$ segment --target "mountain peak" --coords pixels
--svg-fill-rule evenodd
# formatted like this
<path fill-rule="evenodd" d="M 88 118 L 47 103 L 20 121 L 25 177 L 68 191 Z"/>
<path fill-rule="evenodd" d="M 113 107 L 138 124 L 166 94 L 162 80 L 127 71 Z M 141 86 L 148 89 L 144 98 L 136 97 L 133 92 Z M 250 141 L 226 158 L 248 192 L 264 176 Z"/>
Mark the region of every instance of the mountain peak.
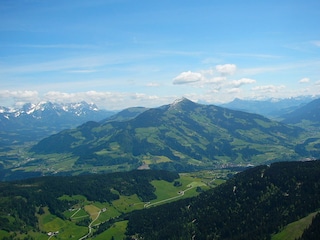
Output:
<path fill-rule="evenodd" d="M 177 99 L 173 102 L 173 103 L 169 105 L 169 110 L 175 109 L 188 107 L 197 105 L 196 103 L 184 97 Z"/>
<path fill-rule="evenodd" d="M 175 105 L 180 103 L 183 102 L 190 101 L 190 100 L 184 97 L 182 97 L 177 99 L 170 105 Z"/>

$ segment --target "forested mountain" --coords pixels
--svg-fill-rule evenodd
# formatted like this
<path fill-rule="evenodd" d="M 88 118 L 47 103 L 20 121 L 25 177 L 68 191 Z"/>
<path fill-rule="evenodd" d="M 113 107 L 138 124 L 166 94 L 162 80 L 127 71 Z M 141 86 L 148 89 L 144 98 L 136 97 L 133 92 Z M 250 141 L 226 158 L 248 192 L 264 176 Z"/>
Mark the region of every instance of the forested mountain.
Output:
<path fill-rule="evenodd" d="M 203 105 L 195 103 L 187 99 L 181 99 L 169 105 L 146 110 L 134 118 L 126 121 L 114 121 L 101 123 L 89 122 L 71 130 L 66 130 L 42 140 L 30 150 L 37 154 L 51 154 L 56 153 L 73 155 L 76 159 L 74 167 L 86 165 L 96 166 L 94 167 L 127 164 L 131 164 L 136 167 L 147 163 L 151 168 L 183 171 L 212 166 L 219 166 L 223 164 L 239 164 L 258 163 L 277 160 L 298 158 L 299 156 L 294 152 L 295 142 L 299 135 L 303 130 L 299 128 L 272 121 L 260 115 L 237 111 L 210 105 Z"/>
<path fill-rule="evenodd" d="M 284 162 L 250 168 L 235 175 L 224 183 L 214 188 L 205 191 L 196 197 L 188 198 L 157 206 L 143 209 L 143 206 L 156 197 L 155 188 L 152 182 L 156 181 L 163 185 L 170 184 L 173 188 L 182 180 L 177 173 L 162 171 L 147 170 L 116 173 L 60 177 L 44 177 L 11 182 L 0 182 L 0 238 L 5 239 L 41 239 L 48 239 L 47 233 L 51 235 L 53 231 L 57 239 L 67 239 L 84 236 L 88 233 L 88 227 L 99 217 L 98 223 L 94 225 L 87 239 L 93 239 L 97 236 L 101 239 L 112 239 L 111 235 L 104 235 L 105 231 L 116 229 L 120 225 L 126 239 L 166 239 L 170 240 L 177 239 L 218 239 L 270 239 L 271 235 L 281 231 L 283 227 L 320 209 L 320 161 L 310 161 L 306 162 Z M 312 237 L 316 233 L 319 220 L 319 214 L 300 239 L 317 239 Z M 186 190 L 177 193 L 181 195 L 188 191 L 193 186 L 189 186 Z M 167 190 L 162 189 L 162 195 Z"/>
<path fill-rule="evenodd" d="M 289 223 L 301 218 L 312 212 L 318 211 L 320 207 L 320 161 L 312 161 L 310 162 L 287 162 L 275 163 L 270 166 L 261 166 L 253 168 L 238 174 L 227 182 L 192 199 L 188 199 L 141 211 L 134 212 L 128 216 L 129 223 L 126 233 L 132 237 L 127 239 L 199 239 L 270 239 L 271 235 L 278 232 Z"/>
<path fill-rule="evenodd" d="M 41 102 L 37 104 L 26 103 L 22 107 L 16 108 L 12 108 L 0 107 L 0 147 L 5 145 L 7 146 L 18 143 L 22 143 L 26 141 L 38 141 L 42 138 L 46 137 L 65 129 L 73 128 L 88 121 L 99 121 L 108 117 L 116 113 L 111 111 L 101 110 L 94 104 L 90 104 L 83 101 L 78 103 L 67 103 L 67 104 L 47 102 Z"/>

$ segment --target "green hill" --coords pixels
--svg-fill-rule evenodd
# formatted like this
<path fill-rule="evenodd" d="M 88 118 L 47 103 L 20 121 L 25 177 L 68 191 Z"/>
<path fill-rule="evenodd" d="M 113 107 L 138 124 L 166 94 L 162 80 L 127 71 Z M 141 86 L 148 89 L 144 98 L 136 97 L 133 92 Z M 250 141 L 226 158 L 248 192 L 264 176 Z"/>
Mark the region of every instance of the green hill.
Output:
<path fill-rule="evenodd" d="M 152 185 L 152 181 L 164 181 L 173 184 L 173 181 L 179 178 L 179 174 L 163 171 L 136 171 L 121 173 L 114 173 L 99 175 L 87 175 L 63 177 L 44 177 L 12 182 L 0 182 L 0 229 L 4 234 L 0 236 L 1 240 L 5 236 L 14 236 L 18 233 L 22 234 L 21 239 L 23 235 L 29 235 L 32 231 L 35 235 L 35 239 L 39 239 L 43 231 L 51 232 L 60 231 L 59 237 L 66 236 L 61 239 L 69 239 L 62 231 L 68 231 L 73 234 L 80 230 L 80 237 L 85 235 L 87 227 L 98 211 L 102 211 L 98 223 L 120 215 L 124 212 L 136 209 L 143 208 L 143 203 L 158 198 L 155 194 L 156 188 Z M 74 211 L 79 209 L 79 214 Z M 136 202 L 139 206 L 133 206 Z"/>
<path fill-rule="evenodd" d="M 0 182 L 0 239 L 48 239 L 48 234 L 54 234 L 55 239 L 79 239 L 89 234 L 87 239 L 109 239 L 113 236 L 118 239 L 197 239 L 268 239 L 280 232 L 288 237 L 288 227 L 298 228 L 299 220 L 310 214 L 319 211 L 320 205 L 320 161 L 288 162 L 274 163 L 269 166 L 264 165 L 248 169 L 235 175 L 221 185 L 221 170 L 214 172 L 210 171 L 186 174 L 180 174 L 164 171 L 146 170 L 104 174 L 94 174 L 90 175 L 45 177 L 9 182 Z M 317 215 L 302 239 L 309 239 L 308 236 L 315 234 L 319 224 L 319 215 Z M 294 232 L 295 239 L 301 236 L 303 228 L 299 232 Z M 224 177 L 229 173 L 224 171 Z M 308 224 L 303 223 L 306 228 Z"/>
<path fill-rule="evenodd" d="M 135 171 L 103 174 L 95 174 L 75 176 L 58 176 L 42 177 L 10 182 L 0 182 L 0 239 L 48 239 L 48 233 L 55 234 L 55 239 L 68 239 L 72 238 L 79 239 L 87 234 L 92 224 L 92 234 L 99 239 L 111 239 L 111 235 L 122 240 L 125 234 L 127 224 L 123 216 L 135 210 L 157 206 L 170 202 L 199 195 L 199 193 L 224 182 L 231 171 L 201 172 L 179 175 L 173 172 L 150 170 Z"/>
<path fill-rule="evenodd" d="M 240 164 L 245 165 L 276 161 L 287 159 L 296 159 L 300 156 L 294 152 L 295 142 L 303 130 L 299 128 L 272 121 L 260 115 L 231 110 L 211 105 L 205 105 L 197 104 L 185 98 L 172 104 L 146 110 L 134 118 L 126 121 L 114 121 L 101 123 L 89 122 L 75 129 L 67 130 L 51 136 L 41 141 L 36 145 L 32 147 L 31 152 L 35 153 L 34 158 L 39 158 L 39 154 L 68 154 L 74 158 L 72 169 L 78 169 L 85 166 L 93 166 L 97 169 L 107 166 L 113 166 L 119 170 L 124 166 L 134 168 L 145 164 L 154 169 L 165 169 L 179 171 L 186 171 L 209 167 L 217 167 Z M 50 167 L 50 162 L 46 161 L 42 155 L 42 160 Z"/>

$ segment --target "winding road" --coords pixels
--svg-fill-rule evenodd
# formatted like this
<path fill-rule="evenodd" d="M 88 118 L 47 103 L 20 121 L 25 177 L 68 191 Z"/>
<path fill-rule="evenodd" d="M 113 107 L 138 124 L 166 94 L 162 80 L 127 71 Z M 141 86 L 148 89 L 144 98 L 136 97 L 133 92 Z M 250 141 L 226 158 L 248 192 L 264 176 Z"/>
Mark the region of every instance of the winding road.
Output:
<path fill-rule="evenodd" d="M 101 210 L 100 210 L 97 215 L 95 219 L 94 218 L 88 226 L 89 231 L 88 234 L 87 234 L 79 239 L 80 240 L 82 240 L 86 238 L 91 234 L 92 230 L 92 225 L 99 217 L 101 213 Z"/>
<path fill-rule="evenodd" d="M 183 196 L 184 196 L 185 192 L 190 190 L 196 187 L 197 186 L 193 186 L 191 185 L 186 189 L 178 192 L 178 196 L 173 197 L 159 201 L 152 203 L 149 202 L 144 204 L 144 208 L 147 208 L 154 205 L 169 201 L 174 199 L 179 198 Z"/>

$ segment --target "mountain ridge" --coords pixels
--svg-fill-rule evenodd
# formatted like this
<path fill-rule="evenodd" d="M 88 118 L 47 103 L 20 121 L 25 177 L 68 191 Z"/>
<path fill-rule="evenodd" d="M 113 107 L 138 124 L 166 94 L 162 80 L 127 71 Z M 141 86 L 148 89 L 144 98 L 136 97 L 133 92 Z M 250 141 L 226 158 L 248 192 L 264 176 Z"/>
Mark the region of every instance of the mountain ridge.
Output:
<path fill-rule="evenodd" d="M 219 106 L 242 111 L 253 113 L 260 114 L 267 117 L 277 119 L 283 115 L 284 113 L 288 113 L 295 110 L 304 105 L 305 105 L 317 98 L 313 96 L 301 96 L 299 97 L 286 98 L 278 99 L 272 99 L 274 98 L 263 100 L 248 100 L 236 98 L 232 101 L 227 103 L 221 104 Z"/>
<path fill-rule="evenodd" d="M 96 166 L 125 164 L 129 162 L 135 166 L 147 164 L 154 168 L 162 168 L 174 170 L 184 170 L 207 166 L 213 166 L 224 163 L 243 164 L 271 161 L 278 159 L 292 157 L 299 157 L 293 152 L 294 147 L 293 138 L 297 138 L 303 129 L 286 125 L 266 118 L 261 115 L 232 110 L 213 105 L 204 105 L 193 102 L 187 99 L 186 99 L 156 108 L 149 109 L 129 120 L 120 122 L 114 121 L 98 124 L 85 124 L 73 130 L 67 130 L 42 140 L 36 145 L 32 147 L 31 152 L 42 154 L 58 153 L 63 154 L 70 153 L 78 158 L 74 165 L 91 164 Z"/>
<path fill-rule="evenodd" d="M 281 116 L 284 120 L 282 122 L 291 124 L 295 124 L 300 123 L 303 121 L 310 121 L 313 125 L 318 126 L 320 125 L 319 121 L 320 119 L 320 98 L 319 98 L 310 102 L 295 110 L 285 114 Z"/>
<path fill-rule="evenodd" d="M 55 132 L 58 132 L 64 129 L 73 128 L 90 120 L 99 121 L 115 113 L 113 111 L 99 110 L 95 104 L 90 104 L 84 101 L 76 103 L 68 103 L 64 104 L 48 102 L 40 102 L 36 104 L 28 103 L 24 104 L 23 106 L 14 108 L 0 107 L 0 145 L 9 145 L 15 142 L 36 141 L 42 138 L 50 135 Z"/>

